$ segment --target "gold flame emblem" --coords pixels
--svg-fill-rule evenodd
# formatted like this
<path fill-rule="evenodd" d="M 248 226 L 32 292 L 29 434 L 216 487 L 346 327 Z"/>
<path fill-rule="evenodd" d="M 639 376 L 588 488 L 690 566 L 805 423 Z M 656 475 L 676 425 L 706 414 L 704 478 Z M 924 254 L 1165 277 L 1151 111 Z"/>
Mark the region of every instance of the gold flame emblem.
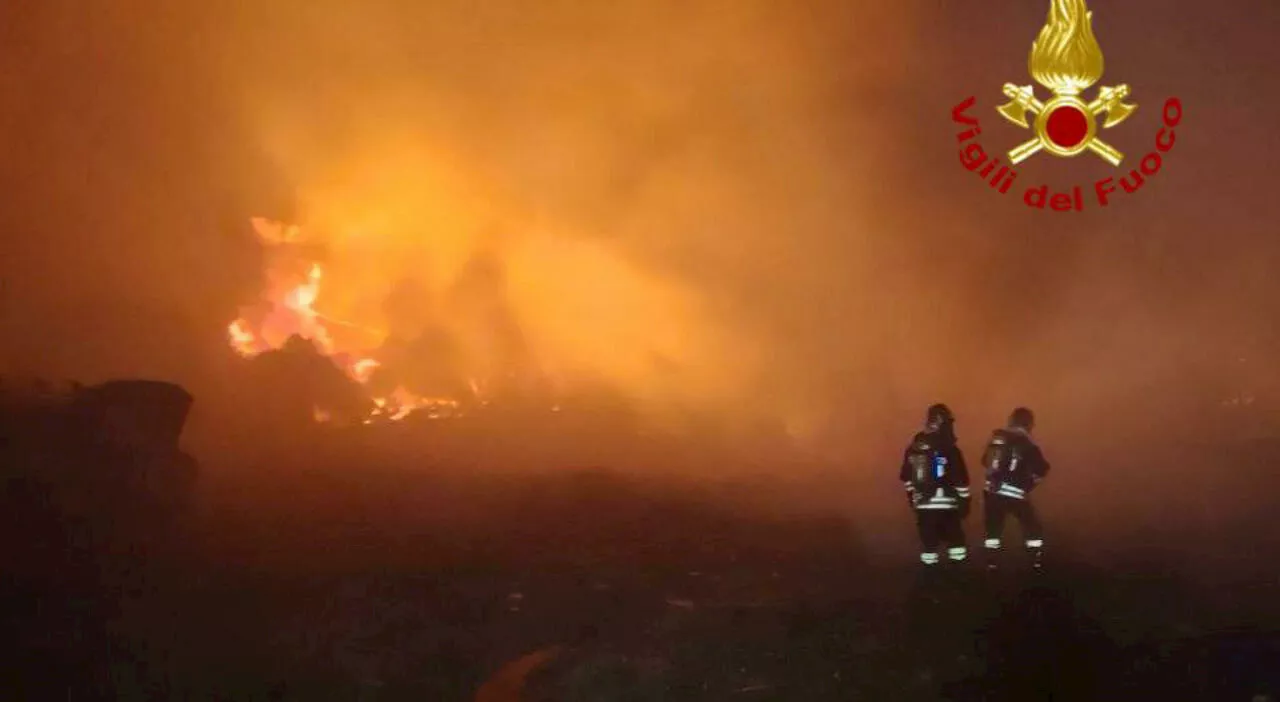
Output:
<path fill-rule="evenodd" d="M 1137 105 L 1123 103 L 1130 93 L 1129 85 L 1103 86 L 1093 101 L 1087 103 L 1080 95 L 1101 79 L 1104 69 L 1103 53 L 1092 31 L 1092 12 L 1087 9 L 1085 0 L 1051 0 L 1047 22 L 1032 46 L 1029 58 L 1029 71 L 1034 80 L 1054 94 L 1046 103 L 1038 100 L 1031 85 L 1019 86 L 1006 82 L 1002 93 L 1012 101 L 998 108 L 999 113 L 1013 123 L 1025 128 L 1034 128 L 1037 137 L 1010 150 L 1007 158 L 1016 165 L 1042 150 L 1061 157 L 1073 157 L 1088 149 L 1116 167 L 1123 161 L 1123 154 L 1097 137 L 1099 117 L 1103 117 L 1102 128 L 1110 128 L 1124 121 L 1137 109 Z M 1035 116 L 1034 125 L 1028 121 L 1028 114 Z"/>

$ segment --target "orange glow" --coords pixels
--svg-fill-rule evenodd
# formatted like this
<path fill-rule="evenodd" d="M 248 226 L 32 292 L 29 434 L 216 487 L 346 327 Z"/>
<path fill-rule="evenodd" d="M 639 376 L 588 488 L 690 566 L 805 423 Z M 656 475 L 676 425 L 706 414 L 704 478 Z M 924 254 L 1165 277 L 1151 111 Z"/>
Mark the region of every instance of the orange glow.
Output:
<path fill-rule="evenodd" d="M 250 357 L 259 353 L 257 337 L 249 331 L 247 323 L 243 319 L 238 319 L 228 326 L 229 339 L 234 350 L 242 356 Z"/>
<path fill-rule="evenodd" d="M 672 282 L 655 278 L 621 257 L 623 253 L 578 236 L 527 231 L 479 234 L 464 213 L 470 201 L 461 195 L 456 209 L 437 202 L 440 212 L 423 205 L 418 197 L 386 200 L 375 217 L 367 209 L 346 206 L 352 196 L 335 191 L 318 200 L 327 206 L 308 205 L 306 228 L 255 218 L 252 225 L 268 257 L 260 305 L 246 307 L 227 329 L 231 347 L 244 358 L 282 347 L 293 334 L 309 340 L 349 377 L 367 388 L 374 407 L 364 421 L 398 421 L 415 412 L 434 417 L 456 416 L 506 393 L 542 393 L 545 406 L 557 405 L 550 388 L 578 382 L 605 383 L 650 409 L 728 400 L 750 355 L 716 334 L 697 309 L 692 293 Z M 419 219 L 458 229 L 423 236 Z M 421 339 L 438 338 L 436 346 Z"/>
<path fill-rule="evenodd" d="M 376 360 L 369 358 L 357 360 L 352 366 L 352 374 L 359 383 L 367 384 L 371 375 L 380 365 Z"/>
<path fill-rule="evenodd" d="M 273 283 L 263 298 L 269 309 L 262 321 L 255 326 L 245 317 L 238 318 L 227 327 L 231 347 L 241 356 L 252 357 L 269 350 L 278 349 L 294 334 L 310 341 L 352 379 L 367 386 L 373 374 L 382 364 L 376 359 L 352 354 L 355 349 L 338 348 L 329 332 L 329 325 L 343 325 L 320 314 L 315 306 L 320 297 L 324 272 L 320 262 L 311 260 L 303 277 L 290 279 L 288 271 L 292 258 L 286 255 L 277 258 L 283 267 L 270 269 L 267 276 Z M 451 398 L 437 399 L 418 397 L 402 387 L 397 387 L 389 396 L 373 398 L 374 408 L 365 422 L 370 423 L 377 417 L 397 422 L 418 409 L 431 408 L 433 416 L 442 415 L 438 408 L 456 410 L 461 402 Z M 301 243 L 304 235 L 298 227 L 256 218 L 252 222 L 261 242 L 269 248 Z M 332 419 L 331 412 L 317 406 L 313 411 L 313 421 L 324 423 Z"/>

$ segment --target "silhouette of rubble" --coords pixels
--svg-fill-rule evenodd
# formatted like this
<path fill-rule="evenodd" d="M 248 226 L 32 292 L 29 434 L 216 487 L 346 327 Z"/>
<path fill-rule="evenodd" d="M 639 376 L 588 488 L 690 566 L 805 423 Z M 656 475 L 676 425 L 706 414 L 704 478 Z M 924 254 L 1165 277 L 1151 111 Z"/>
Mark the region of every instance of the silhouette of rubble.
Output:
<path fill-rule="evenodd" d="M 174 513 L 189 498 L 198 470 L 195 459 L 180 449 L 179 440 L 194 400 L 190 393 L 176 384 L 150 380 L 118 380 L 88 387 L 76 384 L 60 388 L 44 382 L 27 388 L 7 388 L 0 417 L 0 432 L 5 460 L 6 498 L 23 504 L 23 510 L 48 509 L 70 519 L 80 518 L 103 524 L 121 525 L 130 517 L 149 519 Z"/>
<path fill-rule="evenodd" d="M 310 341 L 294 334 L 281 348 L 265 352 L 253 358 L 250 363 L 250 385 L 257 393 L 250 411 L 255 411 L 266 420 L 288 426 L 303 426 L 313 424 L 315 410 L 321 410 L 336 418 L 351 420 L 367 416 L 373 405 L 365 388 L 350 377 Z"/>

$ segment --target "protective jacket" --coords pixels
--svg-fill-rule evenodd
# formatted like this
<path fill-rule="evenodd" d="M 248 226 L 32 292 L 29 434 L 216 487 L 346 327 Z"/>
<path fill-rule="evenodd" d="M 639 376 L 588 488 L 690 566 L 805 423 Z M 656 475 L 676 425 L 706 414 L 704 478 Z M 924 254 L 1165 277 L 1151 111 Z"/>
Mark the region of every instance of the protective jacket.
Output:
<path fill-rule="evenodd" d="M 970 497 L 970 481 L 963 455 L 956 443 L 955 438 L 943 429 L 918 432 L 905 450 L 899 476 L 916 510 L 957 510 L 967 507 Z"/>
<path fill-rule="evenodd" d="M 986 475 L 985 488 L 987 492 L 1014 499 L 1025 499 L 1038 484 L 1047 476 L 1050 467 L 1039 448 L 1025 430 L 1016 427 L 995 430 L 984 452 L 983 461 Z"/>

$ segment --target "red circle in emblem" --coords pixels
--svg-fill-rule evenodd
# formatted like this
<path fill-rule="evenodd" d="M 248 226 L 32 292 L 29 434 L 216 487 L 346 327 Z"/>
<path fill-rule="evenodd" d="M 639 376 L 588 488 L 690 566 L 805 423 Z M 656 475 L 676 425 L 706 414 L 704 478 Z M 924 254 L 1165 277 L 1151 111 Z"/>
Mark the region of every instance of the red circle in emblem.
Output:
<path fill-rule="evenodd" d="M 1088 133 L 1088 120 L 1086 114 L 1075 106 L 1064 105 L 1054 109 L 1046 121 L 1046 132 L 1049 139 L 1056 145 L 1062 148 L 1069 148 L 1076 147 L 1084 141 Z"/>

